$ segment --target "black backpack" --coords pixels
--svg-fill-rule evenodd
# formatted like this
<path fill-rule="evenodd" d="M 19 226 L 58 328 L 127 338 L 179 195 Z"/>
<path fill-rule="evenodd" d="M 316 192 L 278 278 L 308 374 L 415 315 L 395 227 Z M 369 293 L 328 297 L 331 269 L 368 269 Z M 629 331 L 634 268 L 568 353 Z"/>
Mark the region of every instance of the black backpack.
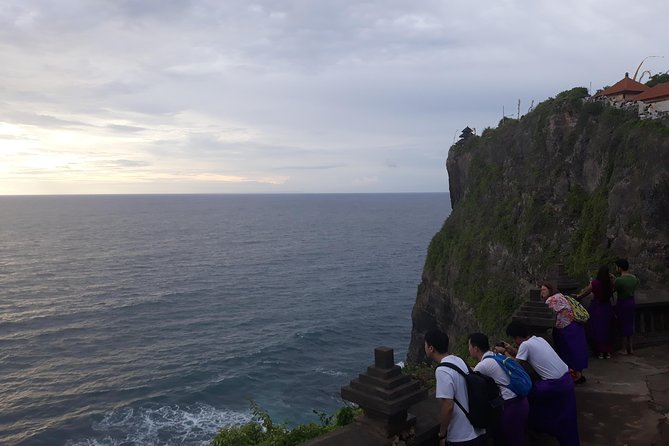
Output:
<path fill-rule="evenodd" d="M 503 402 L 499 388 L 493 379 L 487 376 L 473 370 L 467 366 L 469 373 L 465 373 L 458 367 L 452 363 L 442 362 L 437 367 L 444 366 L 455 370 L 463 376 L 466 382 L 468 396 L 469 412 L 465 410 L 458 400 L 454 399 L 455 402 L 465 414 L 474 428 L 484 428 L 492 426 L 498 419 L 501 413 Z"/>

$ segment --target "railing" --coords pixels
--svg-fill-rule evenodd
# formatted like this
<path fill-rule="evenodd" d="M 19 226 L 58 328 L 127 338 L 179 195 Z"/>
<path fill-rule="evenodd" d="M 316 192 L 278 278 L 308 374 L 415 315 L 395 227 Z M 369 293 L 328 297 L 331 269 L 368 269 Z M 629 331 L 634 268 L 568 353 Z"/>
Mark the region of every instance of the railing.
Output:
<path fill-rule="evenodd" d="M 635 297 L 636 301 L 635 322 L 635 333 L 642 337 L 648 337 L 669 335 L 669 294 L 664 290 L 657 289 L 655 290 L 645 290 L 636 293 Z"/>
<path fill-rule="evenodd" d="M 635 331 L 640 334 L 653 334 L 663 332 L 669 332 L 669 302 L 654 302 L 656 303 L 637 304 L 636 309 Z"/>

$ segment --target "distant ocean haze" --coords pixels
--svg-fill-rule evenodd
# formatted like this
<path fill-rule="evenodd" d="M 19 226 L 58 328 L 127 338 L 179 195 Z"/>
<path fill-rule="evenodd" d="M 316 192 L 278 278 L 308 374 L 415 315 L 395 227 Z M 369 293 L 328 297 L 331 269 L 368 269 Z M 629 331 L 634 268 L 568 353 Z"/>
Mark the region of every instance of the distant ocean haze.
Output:
<path fill-rule="evenodd" d="M 300 422 L 318 421 L 312 410 L 331 412 L 343 404 L 338 390 L 373 362 L 373 348 L 382 344 L 395 348 L 396 360 L 403 360 L 410 338 L 411 311 L 430 239 L 440 228 L 450 210 L 448 194 L 338 194 L 329 195 L 208 195 L 0 197 L 0 422 L 0 445 L 207 445 L 219 427 L 249 421 L 249 399 L 255 400 L 278 421 Z"/>

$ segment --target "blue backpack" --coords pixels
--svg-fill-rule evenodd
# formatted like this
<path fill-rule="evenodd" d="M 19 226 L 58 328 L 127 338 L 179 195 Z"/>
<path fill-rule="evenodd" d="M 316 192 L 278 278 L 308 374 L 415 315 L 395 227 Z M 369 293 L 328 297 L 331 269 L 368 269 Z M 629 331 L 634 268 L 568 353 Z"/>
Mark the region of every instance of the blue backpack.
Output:
<path fill-rule="evenodd" d="M 527 396 L 532 388 L 532 381 L 528 373 L 524 369 L 522 365 L 512 358 L 511 358 L 499 353 L 493 353 L 493 356 L 488 356 L 484 359 L 490 358 L 495 359 L 502 369 L 506 373 L 510 380 L 509 385 L 504 386 L 519 396 Z"/>

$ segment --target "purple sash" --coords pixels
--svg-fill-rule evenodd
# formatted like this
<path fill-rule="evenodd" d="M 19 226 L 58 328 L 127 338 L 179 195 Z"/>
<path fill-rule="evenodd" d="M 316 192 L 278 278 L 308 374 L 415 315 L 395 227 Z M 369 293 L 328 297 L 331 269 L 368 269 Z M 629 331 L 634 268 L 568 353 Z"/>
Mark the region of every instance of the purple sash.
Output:
<path fill-rule="evenodd" d="M 574 384 L 570 374 L 566 373 L 561 378 L 552 380 L 542 380 L 535 382 L 528 398 L 530 406 L 529 423 L 531 428 L 539 432 L 544 432 L 557 438 L 561 446 L 580 446 L 574 388 Z"/>
<path fill-rule="evenodd" d="M 562 360 L 566 363 L 568 367 L 574 370 L 581 371 L 587 368 L 589 355 L 584 325 L 576 322 L 572 322 L 567 326 L 560 329 L 554 327 L 553 332 L 557 352 Z"/>
<path fill-rule="evenodd" d="M 628 337 L 634 335 L 635 303 L 633 296 L 632 298 L 622 299 L 618 299 L 616 309 L 622 335 Z"/>
<path fill-rule="evenodd" d="M 593 299 L 588 309 L 590 316 L 588 323 L 589 332 L 596 353 L 609 353 L 613 352 L 613 332 L 612 327 L 614 314 L 612 305 L 608 302 L 603 302 Z"/>
<path fill-rule="evenodd" d="M 501 431 L 504 441 L 507 446 L 527 446 L 527 433 L 529 409 L 529 403 L 526 397 L 517 397 L 509 400 L 505 400 L 503 410 L 501 417 Z"/>

